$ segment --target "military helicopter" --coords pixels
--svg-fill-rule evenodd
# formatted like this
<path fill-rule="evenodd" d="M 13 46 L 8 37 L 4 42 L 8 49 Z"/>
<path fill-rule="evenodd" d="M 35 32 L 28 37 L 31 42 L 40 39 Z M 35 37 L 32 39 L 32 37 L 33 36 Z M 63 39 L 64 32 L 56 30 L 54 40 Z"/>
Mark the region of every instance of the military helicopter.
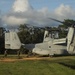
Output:
<path fill-rule="evenodd" d="M 68 23 L 66 23 L 72 26 L 70 27 L 69 28 L 68 33 L 66 37 L 64 38 L 59 39 L 58 37 L 58 33 L 54 34 L 49 34 L 47 30 L 45 31 L 44 35 L 44 39 L 42 43 L 35 44 L 28 46 L 32 48 L 32 52 L 33 54 L 46 55 L 52 56 L 55 55 L 62 55 L 75 54 L 75 41 L 74 43 L 75 39 L 75 31 L 74 24 Z M 49 18 L 50 19 L 61 23 L 65 23 L 64 22 L 51 18 Z M 58 38 L 58 39 L 57 40 L 57 38 Z"/>
<path fill-rule="evenodd" d="M 29 49 L 29 48 L 33 50 L 31 50 L 33 54 L 46 55 L 52 56 L 55 55 L 64 55 L 71 54 L 75 54 L 75 41 L 74 43 L 75 39 L 75 30 L 74 25 L 73 25 L 70 23 L 67 24 L 71 24 L 71 28 L 70 26 L 68 32 L 67 37 L 59 39 L 58 36 L 59 38 L 58 32 L 53 33 L 49 34 L 50 33 L 46 30 L 45 30 L 43 42 L 41 43 L 35 44 L 31 44 L 29 45 L 30 44 L 26 45 L 25 43 L 25 48 Z M 6 32 L 5 35 L 5 47 L 6 51 L 8 49 L 16 49 L 16 50 L 21 48 L 22 44 L 20 41 L 20 40 L 16 32 L 12 31 L 8 32 Z M 49 19 L 62 23 L 65 23 L 58 20 L 50 18 Z"/>

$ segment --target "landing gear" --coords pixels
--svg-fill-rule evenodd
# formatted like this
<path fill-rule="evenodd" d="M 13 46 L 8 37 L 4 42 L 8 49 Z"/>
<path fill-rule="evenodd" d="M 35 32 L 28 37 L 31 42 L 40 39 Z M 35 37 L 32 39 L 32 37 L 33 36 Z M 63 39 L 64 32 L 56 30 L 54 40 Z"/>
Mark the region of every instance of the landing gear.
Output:
<path fill-rule="evenodd" d="M 52 57 L 54 56 L 54 54 L 50 54 L 47 56 Z"/>
<path fill-rule="evenodd" d="M 17 51 L 18 59 L 20 59 L 20 50 Z"/>
<path fill-rule="evenodd" d="M 5 50 L 4 53 L 4 57 L 7 57 L 7 50 Z"/>
<path fill-rule="evenodd" d="M 33 57 L 34 56 L 37 54 L 33 53 Z"/>
<path fill-rule="evenodd" d="M 31 49 L 28 53 L 27 57 L 33 56 L 32 55 L 32 53 Z"/>

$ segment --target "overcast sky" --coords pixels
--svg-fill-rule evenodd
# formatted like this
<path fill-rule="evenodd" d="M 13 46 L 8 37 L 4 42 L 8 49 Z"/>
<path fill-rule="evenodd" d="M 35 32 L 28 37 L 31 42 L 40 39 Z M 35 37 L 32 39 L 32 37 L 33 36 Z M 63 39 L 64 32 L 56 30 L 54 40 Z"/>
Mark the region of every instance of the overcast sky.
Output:
<path fill-rule="evenodd" d="M 0 17 L 1 17 L 0 22 L 0 26 L 4 26 L 8 28 L 15 28 L 19 26 L 20 24 L 24 24 L 24 23 L 33 25 L 38 26 L 53 26 L 57 25 L 57 23 L 53 21 L 48 19 L 48 17 L 50 17 L 63 21 L 65 19 L 74 19 L 75 21 L 75 0 L 0 0 L 0 12 L 1 10 Z"/>

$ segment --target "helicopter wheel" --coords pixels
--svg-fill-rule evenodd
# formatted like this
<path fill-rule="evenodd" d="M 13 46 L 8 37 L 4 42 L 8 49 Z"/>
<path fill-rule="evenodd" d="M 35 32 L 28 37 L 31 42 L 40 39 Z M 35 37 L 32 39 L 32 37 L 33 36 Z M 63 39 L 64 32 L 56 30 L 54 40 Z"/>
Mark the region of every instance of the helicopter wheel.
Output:
<path fill-rule="evenodd" d="M 52 57 L 54 56 L 49 54 L 49 55 L 47 56 Z"/>

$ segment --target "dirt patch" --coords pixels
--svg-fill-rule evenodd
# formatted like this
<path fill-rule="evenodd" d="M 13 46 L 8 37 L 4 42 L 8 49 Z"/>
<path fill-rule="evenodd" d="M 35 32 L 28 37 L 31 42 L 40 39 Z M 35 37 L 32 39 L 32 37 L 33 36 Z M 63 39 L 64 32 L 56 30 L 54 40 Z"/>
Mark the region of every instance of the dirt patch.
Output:
<path fill-rule="evenodd" d="M 27 58 L 19 58 L 21 59 L 15 58 L 16 59 L 8 58 L 2 58 L 1 57 L 0 62 L 11 62 L 24 60 L 37 60 L 48 59 L 50 57 L 31 57 Z"/>
<path fill-rule="evenodd" d="M 56 60 L 67 60 L 65 61 L 72 59 L 70 60 L 75 59 L 75 56 L 65 56 L 63 57 L 24 57 L 20 58 L 16 57 L 12 58 L 10 57 L 5 58 L 1 57 L 0 60 L 0 62 L 12 62 L 16 61 L 29 60 L 52 60 L 50 61 L 54 60 L 58 61 Z"/>
<path fill-rule="evenodd" d="M 14 59 L 6 58 L 2 58 L 1 57 L 0 62 L 12 62 L 17 60 Z"/>

